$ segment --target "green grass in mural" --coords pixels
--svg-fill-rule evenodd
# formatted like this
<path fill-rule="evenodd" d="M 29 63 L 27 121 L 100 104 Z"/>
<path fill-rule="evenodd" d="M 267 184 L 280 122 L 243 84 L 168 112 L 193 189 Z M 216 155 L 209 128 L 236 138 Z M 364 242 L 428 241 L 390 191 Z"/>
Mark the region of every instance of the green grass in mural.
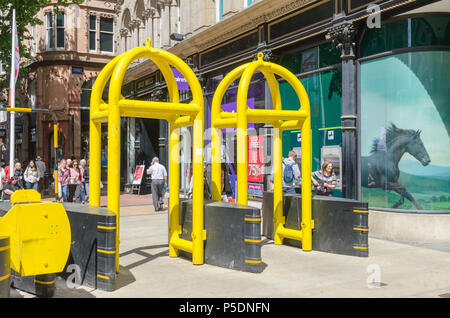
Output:
<path fill-rule="evenodd" d="M 426 210 L 450 210 L 450 193 L 448 193 L 449 181 L 447 178 L 432 177 L 428 177 L 412 175 L 401 172 L 399 183 L 405 186 L 407 190 L 422 206 Z M 393 191 L 385 191 L 379 188 L 366 188 L 362 187 L 362 200 L 369 203 L 370 207 L 392 208 L 393 204 L 400 199 L 400 195 Z M 406 209 L 417 210 L 409 200 L 405 199 L 404 205 L 399 206 L 400 209 Z"/>

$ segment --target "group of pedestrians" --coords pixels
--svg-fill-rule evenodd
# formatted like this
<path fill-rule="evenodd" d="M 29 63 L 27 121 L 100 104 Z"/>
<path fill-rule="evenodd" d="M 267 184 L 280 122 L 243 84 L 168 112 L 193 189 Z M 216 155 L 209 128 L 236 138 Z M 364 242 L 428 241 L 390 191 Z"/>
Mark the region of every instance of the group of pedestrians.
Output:
<path fill-rule="evenodd" d="M 69 159 L 63 159 L 59 162 L 58 173 L 58 191 L 60 200 L 64 202 L 72 202 L 84 204 L 88 202 L 89 194 L 89 170 L 87 160 L 81 159 L 79 163 L 74 157 Z"/>
<path fill-rule="evenodd" d="M 9 200 L 12 193 L 19 189 L 32 189 L 41 192 L 44 190 L 44 177 L 46 169 L 45 163 L 41 159 L 39 155 L 35 160 L 31 160 L 27 163 L 25 169 L 20 162 L 16 161 L 14 164 L 12 172 L 9 165 L 5 167 L 3 162 L 0 166 L 0 188 L 3 201 L 4 200 Z"/>
<path fill-rule="evenodd" d="M 330 161 L 325 161 L 322 165 L 320 169 L 311 173 L 312 192 L 319 195 L 332 196 L 332 190 L 336 188 L 337 180 L 333 165 Z M 288 155 L 288 158 L 283 159 L 282 163 L 283 187 L 283 192 L 296 194 L 295 187 L 296 183 L 301 185 L 301 174 L 299 166 L 296 161 L 297 157 L 296 151 L 291 150 Z M 272 183 L 273 181 L 273 174 L 272 176 Z"/>

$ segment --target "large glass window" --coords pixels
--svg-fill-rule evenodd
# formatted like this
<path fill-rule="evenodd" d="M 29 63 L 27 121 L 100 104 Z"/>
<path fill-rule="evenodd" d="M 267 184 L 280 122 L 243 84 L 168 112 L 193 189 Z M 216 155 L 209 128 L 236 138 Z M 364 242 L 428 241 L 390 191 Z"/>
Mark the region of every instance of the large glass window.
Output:
<path fill-rule="evenodd" d="M 89 18 L 89 50 L 92 51 L 96 51 L 97 47 L 96 48 L 97 36 L 97 20 L 95 15 L 91 15 Z"/>
<path fill-rule="evenodd" d="M 56 17 L 56 48 L 63 49 L 65 48 L 65 15 L 63 14 L 57 14 Z"/>
<path fill-rule="evenodd" d="M 338 179 L 338 187 L 334 192 L 334 196 L 341 196 L 341 175 L 342 139 L 341 121 L 342 105 L 342 73 L 340 67 L 340 53 L 332 43 L 326 43 L 315 47 L 286 55 L 281 59 L 281 64 L 295 74 L 299 74 L 300 79 L 309 97 L 311 117 L 312 151 L 312 170 L 319 170 L 324 160 L 332 160 Z M 294 150 L 300 158 L 301 150 L 301 130 L 296 130 L 283 131 L 283 156 L 287 158 L 289 151 Z M 289 83 L 281 82 L 280 87 L 283 109 L 296 110 L 300 107 L 297 95 Z M 333 69 L 320 72 L 319 69 L 335 65 Z"/>
<path fill-rule="evenodd" d="M 46 16 L 46 49 L 50 49 L 54 47 L 53 42 L 53 17 L 52 13 L 47 13 Z"/>
<path fill-rule="evenodd" d="M 450 51 L 433 51 L 431 52 L 410 52 L 363 62 L 361 66 L 361 153 L 362 199 L 369 202 L 369 206 L 373 207 L 423 210 L 450 210 L 450 109 L 448 105 L 450 98 L 449 82 L 450 66 Z"/>
<path fill-rule="evenodd" d="M 113 52 L 114 34 L 113 18 L 106 18 L 102 17 L 101 19 L 100 17 L 100 50 L 103 52 Z"/>
<path fill-rule="evenodd" d="M 450 45 L 450 16 L 429 16 L 427 17 L 419 17 L 406 19 L 388 23 L 383 25 L 379 28 L 367 29 L 361 44 L 361 55 L 362 57 L 397 49 L 414 47 L 433 46 Z"/>

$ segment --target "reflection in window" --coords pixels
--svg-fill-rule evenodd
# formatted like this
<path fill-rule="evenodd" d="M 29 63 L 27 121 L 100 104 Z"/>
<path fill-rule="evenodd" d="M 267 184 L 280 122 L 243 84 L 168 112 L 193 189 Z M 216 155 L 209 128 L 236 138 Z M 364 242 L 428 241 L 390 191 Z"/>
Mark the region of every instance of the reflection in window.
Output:
<path fill-rule="evenodd" d="M 97 20 L 95 15 L 91 15 L 89 18 L 89 50 L 92 51 L 96 51 L 97 34 Z"/>
<path fill-rule="evenodd" d="M 414 52 L 396 55 L 364 62 L 361 65 L 361 166 L 362 199 L 369 202 L 371 207 L 423 210 L 450 210 L 450 133 L 450 110 L 447 103 L 450 98 L 448 78 L 450 70 L 450 52 Z"/>
<path fill-rule="evenodd" d="M 107 18 L 101 17 L 100 20 L 100 50 L 103 52 L 113 52 L 113 41 L 114 41 L 113 37 L 114 33 L 113 26 L 113 18 Z"/>
<path fill-rule="evenodd" d="M 446 16 L 431 16 L 427 17 L 413 18 L 396 21 L 382 25 L 381 28 L 366 29 L 361 45 L 361 55 L 362 57 L 397 49 L 412 47 L 450 45 L 450 17 Z"/>
<path fill-rule="evenodd" d="M 47 13 L 46 16 L 46 49 L 50 49 L 54 47 L 53 44 L 53 17 L 52 13 Z"/>
<path fill-rule="evenodd" d="M 65 48 L 65 15 L 63 14 L 57 14 L 56 17 L 56 48 L 63 49 Z"/>

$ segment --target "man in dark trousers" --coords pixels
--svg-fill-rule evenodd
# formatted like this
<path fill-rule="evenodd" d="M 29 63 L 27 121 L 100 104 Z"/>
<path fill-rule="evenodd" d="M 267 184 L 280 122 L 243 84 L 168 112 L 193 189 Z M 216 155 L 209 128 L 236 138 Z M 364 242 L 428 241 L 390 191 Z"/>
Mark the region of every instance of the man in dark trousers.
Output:
<path fill-rule="evenodd" d="M 37 168 L 40 174 L 39 186 L 39 190 L 41 194 L 43 194 L 45 182 L 44 179 L 45 178 L 46 166 L 44 162 L 42 160 L 40 156 L 37 156 L 36 160 L 35 161 L 36 168 Z"/>
<path fill-rule="evenodd" d="M 163 203 L 164 186 L 167 182 L 167 173 L 166 169 L 163 165 L 159 164 L 159 159 L 155 156 L 152 161 L 151 166 L 147 170 L 147 174 L 151 175 L 151 181 L 152 179 L 151 185 L 153 205 L 154 205 L 155 211 L 161 211 Z"/>

